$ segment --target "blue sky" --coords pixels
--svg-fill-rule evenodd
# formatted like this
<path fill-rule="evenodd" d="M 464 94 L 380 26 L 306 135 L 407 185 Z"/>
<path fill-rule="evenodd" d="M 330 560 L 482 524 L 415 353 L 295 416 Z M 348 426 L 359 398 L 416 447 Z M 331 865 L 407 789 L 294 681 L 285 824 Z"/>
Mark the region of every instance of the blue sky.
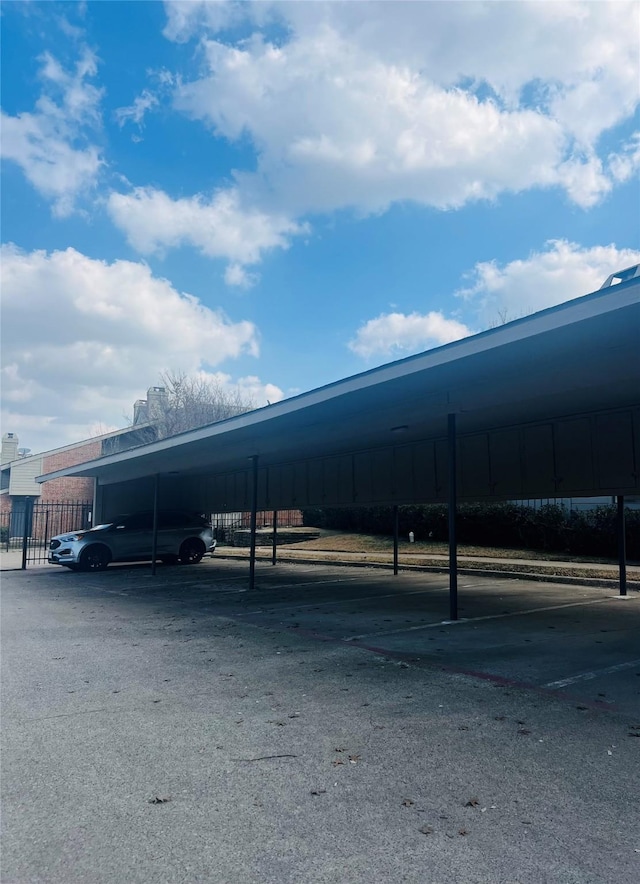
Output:
<path fill-rule="evenodd" d="M 2 151 L 3 431 L 17 432 L 22 446 L 41 451 L 124 425 L 134 403 L 168 369 L 205 374 L 265 404 L 596 290 L 610 272 L 640 261 L 638 166 L 640 159 L 638 4 L 622 2 L 201 3 L 193 2 L 4 3 L 2 11 Z"/>

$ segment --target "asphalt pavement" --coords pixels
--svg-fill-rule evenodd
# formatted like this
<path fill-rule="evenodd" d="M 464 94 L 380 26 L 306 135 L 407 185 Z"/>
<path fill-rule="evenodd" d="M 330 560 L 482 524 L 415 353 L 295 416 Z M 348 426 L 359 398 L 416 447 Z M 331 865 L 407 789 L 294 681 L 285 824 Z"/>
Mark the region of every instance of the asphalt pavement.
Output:
<path fill-rule="evenodd" d="M 369 882 L 635 884 L 640 880 L 640 600 L 635 592 L 624 601 L 606 589 L 482 578 L 461 581 L 461 622 L 446 622 L 446 579 L 437 574 L 391 574 L 371 569 L 258 563 L 256 591 L 246 591 L 246 562 L 215 559 L 184 568 L 159 568 L 154 579 L 147 566 L 120 566 L 89 576 L 47 567 L 2 574 L 2 777 L 3 825 L 1 879 L 5 884 L 159 882 L 363 884 Z"/>

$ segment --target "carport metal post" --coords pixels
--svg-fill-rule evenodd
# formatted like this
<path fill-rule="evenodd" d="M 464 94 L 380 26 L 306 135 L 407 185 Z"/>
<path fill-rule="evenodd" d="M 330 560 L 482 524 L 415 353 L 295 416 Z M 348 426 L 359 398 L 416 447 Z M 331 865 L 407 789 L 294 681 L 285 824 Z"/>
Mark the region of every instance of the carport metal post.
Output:
<path fill-rule="evenodd" d="M 456 471 L 456 415 L 453 413 L 448 415 L 448 518 L 449 540 L 449 596 L 450 610 L 449 619 L 453 621 L 458 620 L 457 589 L 457 552 L 456 519 L 457 496 Z"/>
<path fill-rule="evenodd" d="M 272 557 L 272 565 L 276 566 L 277 550 L 277 523 L 278 511 L 274 509 L 273 514 L 273 518 Z"/>
<path fill-rule="evenodd" d="M 627 596 L 626 567 L 626 536 L 625 521 L 624 496 L 618 494 L 617 499 L 617 521 L 618 543 L 619 565 L 619 592 L 620 596 Z"/>
<path fill-rule="evenodd" d="M 393 571 L 394 575 L 398 576 L 398 549 L 399 527 L 398 505 L 394 505 L 393 510 Z"/>
<path fill-rule="evenodd" d="M 156 575 L 157 542 L 158 526 L 158 509 L 159 487 L 159 474 L 154 474 L 154 481 L 153 508 L 152 539 L 152 549 L 151 554 L 152 558 L 151 571 L 152 576 Z"/>
<path fill-rule="evenodd" d="M 252 486 L 250 536 L 250 564 L 249 589 L 254 591 L 255 585 L 255 570 L 256 548 L 257 510 L 258 484 L 258 455 L 254 455 L 249 458 L 252 462 Z"/>

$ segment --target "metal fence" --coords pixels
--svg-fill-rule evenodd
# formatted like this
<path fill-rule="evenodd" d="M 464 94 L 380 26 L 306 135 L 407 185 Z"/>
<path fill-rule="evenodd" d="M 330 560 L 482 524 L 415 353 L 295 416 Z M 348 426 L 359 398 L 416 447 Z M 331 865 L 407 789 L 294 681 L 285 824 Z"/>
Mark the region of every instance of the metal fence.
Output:
<path fill-rule="evenodd" d="M 14 499 L 12 512 L 2 514 L 0 521 L 0 543 L 2 549 L 22 551 L 22 566 L 47 562 L 49 543 L 52 537 L 65 532 L 90 528 L 92 519 L 92 503 L 88 501 L 42 501 L 31 498 Z M 229 540 L 236 529 L 249 529 L 251 522 L 251 512 L 211 514 L 211 520 L 216 540 L 223 543 Z M 257 526 L 261 528 L 272 527 L 275 514 L 278 528 L 299 527 L 303 522 L 301 510 L 264 511 L 257 513 Z"/>
<path fill-rule="evenodd" d="M 0 540 L 5 551 L 14 550 L 22 550 L 22 567 L 47 561 L 49 541 L 55 535 L 75 530 L 85 529 L 91 526 L 92 503 L 88 501 L 41 501 L 26 497 L 21 501 L 15 501 L 12 511 L 3 515 L 0 524 Z"/>
<path fill-rule="evenodd" d="M 251 512 L 234 512 L 230 513 L 215 513 L 210 516 L 215 539 L 224 543 L 230 538 L 236 529 L 249 529 L 251 524 Z M 299 527 L 303 525 L 303 518 L 301 510 L 297 509 L 290 510 L 268 511 L 261 511 L 257 513 L 256 523 L 258 528 L 272 527 L 274 522 L 274 514 L 277 520 L 277 528 Z"/>

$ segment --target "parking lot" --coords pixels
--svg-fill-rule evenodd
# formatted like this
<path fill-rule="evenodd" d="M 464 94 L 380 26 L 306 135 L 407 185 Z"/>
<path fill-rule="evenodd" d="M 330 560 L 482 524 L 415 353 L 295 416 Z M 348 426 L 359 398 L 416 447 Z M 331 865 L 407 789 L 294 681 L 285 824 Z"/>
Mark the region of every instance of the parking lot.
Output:
<path fill-rule="evenodd" d="M 482 577 L 460 577 L 460 621 L 448 624 L 447 575 L 319 566 L 257 563 L 257 590 L 248 593 L 246 562 L 216 559 L 183 568 L 122 566 L 86 576 L 48 567 L 3 575 L 3 777 L 4 817 L 3 882 L 146 881 L 273 882 L 635 882 L 640 879 L 640 658 L 638 593 L 621 600 L 614 590 Z"/>

